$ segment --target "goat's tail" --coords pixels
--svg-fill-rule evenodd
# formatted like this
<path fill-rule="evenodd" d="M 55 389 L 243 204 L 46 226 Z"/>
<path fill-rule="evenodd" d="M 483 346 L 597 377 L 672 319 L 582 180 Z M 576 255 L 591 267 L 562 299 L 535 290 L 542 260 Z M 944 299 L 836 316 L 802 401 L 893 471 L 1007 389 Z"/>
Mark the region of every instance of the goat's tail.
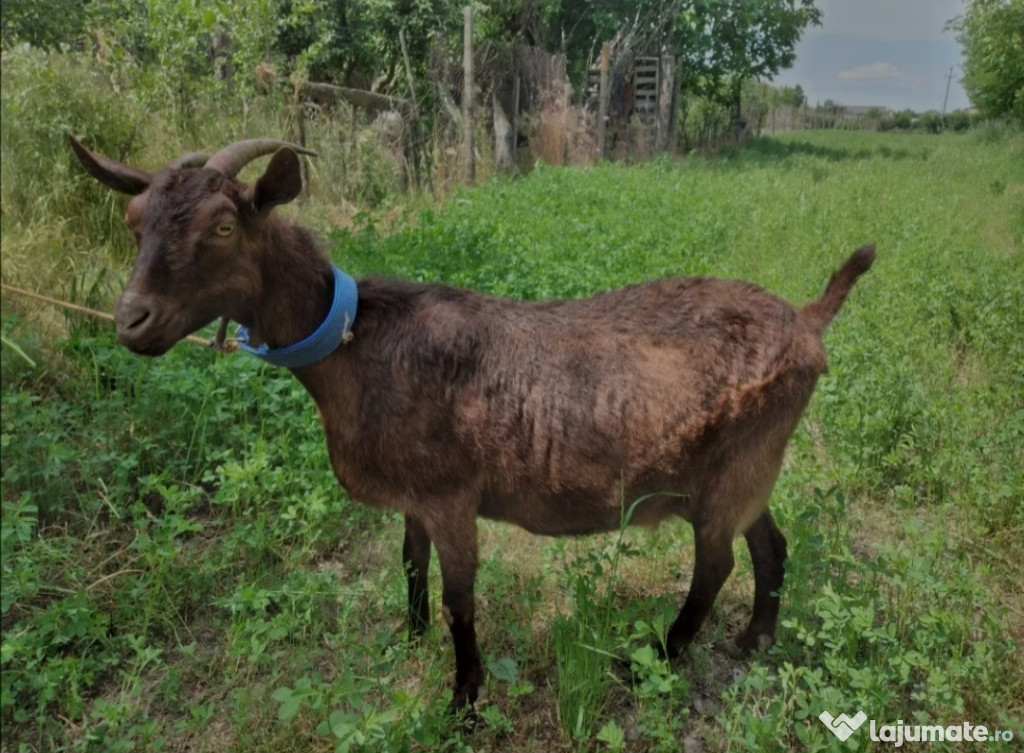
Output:
<path fill-rule="evenodd" d="M 838 312 L 859 276 L 869 270 L 875 259 L 875 244 L 863 246 L 851 255 L 842 266 L 831 277 L 822 296 L 802 308 L 799 313 L 821 334 Z"/>

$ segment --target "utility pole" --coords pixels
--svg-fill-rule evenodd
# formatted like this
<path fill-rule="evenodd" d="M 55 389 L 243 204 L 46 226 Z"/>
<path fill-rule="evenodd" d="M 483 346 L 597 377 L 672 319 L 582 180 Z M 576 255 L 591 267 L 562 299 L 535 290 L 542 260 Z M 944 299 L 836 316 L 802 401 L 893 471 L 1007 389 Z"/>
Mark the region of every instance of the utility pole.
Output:
<path fill-rule="evenodd" d="M 947 78 L 947 83 L 941 114 L 941 118 L 944 125 L 944 121 L 948 99 L 949 91 L 954 68 L 951 65 Z"/>

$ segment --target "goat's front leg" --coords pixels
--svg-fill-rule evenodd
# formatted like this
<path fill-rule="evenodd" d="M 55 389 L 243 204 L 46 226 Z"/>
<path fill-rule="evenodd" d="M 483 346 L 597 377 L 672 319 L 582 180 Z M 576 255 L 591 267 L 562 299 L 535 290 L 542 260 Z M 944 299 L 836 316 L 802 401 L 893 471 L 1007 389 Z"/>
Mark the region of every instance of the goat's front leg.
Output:
<path fill-rule="evenodd" d="M 437 550 L 442 579 L 442 600 L 444 617 L 451 631 L 455 657 L 455 681 L 453 698 L 449 708 L 454 713 L 471 711 L 484 680 L 484 676 L 477 645 L 474 622 L 474 584 L 477 565 L 476 519 L 453 522 L 438 521 L 427 530 Z"/>
<path fill-rule="evenodd" d="M 426 530 L 417 519 L 405 515 L 405 534 L 403 548 L 403 562 L 407 577 L 408 587 L 408 629 L 410 638 L 416 638 L 423 635 L 430 623 L 430 615 L 428 585 L 428 578 L 431 542 Z"/>

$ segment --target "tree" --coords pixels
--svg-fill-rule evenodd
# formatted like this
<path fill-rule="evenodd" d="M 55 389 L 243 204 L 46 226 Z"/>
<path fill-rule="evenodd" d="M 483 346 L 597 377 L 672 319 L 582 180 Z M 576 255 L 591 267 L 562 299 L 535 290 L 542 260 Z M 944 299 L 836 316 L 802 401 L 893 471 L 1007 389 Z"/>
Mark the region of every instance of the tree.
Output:
<path fill-rule="evenodd" d="M 402 56 L 398 32 L 403 30 L 413 68 L 422 71 L 438 38 L 459 39 L 462 29 L 463 0 L 281 0 L 272 0 L 278 7 L 274 46 L 293 65 L 304 68 L 313 80 L 378 91 L 392 91 L 401 79 Z"/>
<path fill-rule="evenodd" d="M 801 85 L 797 84 L 793 89 L 792 102 L 793 107 L 803 107 L 806 102 L 806 96 Z"/>
<path fill-rule="evenodd" d="M 5 44 L 16 41 L 23 42 L 45 49 L 55 48 L 79 41 L 84 32 L 89 8 L 79 0 L 56 0 L 52 2 L 42 3 L 37 0 L 5 0 L 0 18 L 0 34 Z"/>
<path fill-rule="evenodd" d="M 953 22 L 952 26 L 960 31 L 959 39 L 964 51 L 964 87 L 972 102 L 985 117 L 1008 118 L 1024 125 L 1024 30 L 1024 0 L 973 0 L 964 15 Z"/>
<path fill-rule="evenodd" d="M 682 61 L 686 85 L 695 93 L 730 107 L 735 126 L 741 123 L 741 102 L 743 81 L 750 78 L 770 80 L 782 70 L 791 66 L 795 59 L 795 47 L 807 25 L 820 23 L 821 13 L 814 5 L 813 0 L 692 0 L 685 3 L 674 24 L 673 45 L 678 59 Z"/>
<path fill-rule="evenodd" d="M 805 104 L 806 96 L 800 84 L 792 87 L 788 86 L 784 86 L 776 90 L 775 99 L 776 104 L 783 106 L 795 107 L 797 108 L 801 107 Z"/>

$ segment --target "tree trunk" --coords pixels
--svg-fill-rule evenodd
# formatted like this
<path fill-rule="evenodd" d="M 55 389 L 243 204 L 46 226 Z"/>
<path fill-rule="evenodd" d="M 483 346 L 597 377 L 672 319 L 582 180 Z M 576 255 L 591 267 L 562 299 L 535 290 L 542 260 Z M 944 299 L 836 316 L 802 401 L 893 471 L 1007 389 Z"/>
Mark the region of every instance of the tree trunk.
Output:
<path fill-rule="evenodd" d="M 742 113 L 741 84 L 734 84 L 731 94 L 731 101 L 732 118 L 731 128 L 735 142 L 740 143 L 743 138 L 746 126 Z"/>
<path fill-rule="evenodd" d="M 233 69 L 231 57 L 232 47 L 232 40 L 230 34 L 225 31 L 215 31 L 210 34 L 210 51 L 213 62 L 215 80 L 221 81 L 228 92 L 232 92 L 233 78 Z"/>
<path fill-rule="evenodd" d="M 463 61 L 464 75 L 463 110 L 462 114 L 463 132 L 463 142 L 462 146 L 463 158 L 463 179 L 466 186 L 475 183 L 475 154 L 473 141 L 474 115 L 474 69 L 472 37 L 473 31 L 473 8 L 467 5 L 464 9 L 464 54 Z"/>
<path fill-rule="evenodd" d="M 446 86 L 443 82 L 437 81 L 436 86 L 439 99 L 445 110 L 448 116 L 448 124 L 445 130 L 447 138 L 449 142 L 454 142 L 462 128 L 462 113 Z"/>
<path fill-rule="evenodd" d="M 502 172 L 510 172 L 515 168 L 516 136 L 513 125 L 515 118 L 514 108 L 515 92 L 514 78 L 504 80 L 496 73 L 492 81 L 492 99 L 493 125 L 495 137 L 495 160 L 497 169 Z"/>

